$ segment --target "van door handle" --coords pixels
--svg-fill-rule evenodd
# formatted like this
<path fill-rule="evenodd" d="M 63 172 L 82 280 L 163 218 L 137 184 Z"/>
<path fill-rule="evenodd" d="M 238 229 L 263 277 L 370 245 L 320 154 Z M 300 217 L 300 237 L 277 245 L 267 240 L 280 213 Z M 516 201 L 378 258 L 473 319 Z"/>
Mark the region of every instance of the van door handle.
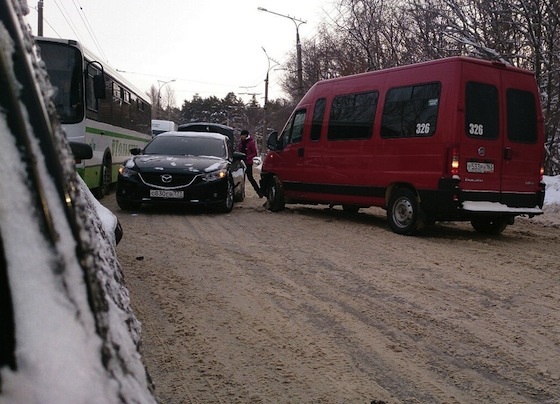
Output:
<path fill-rule="evenodd" d="M 304 155 L 304 148 L 302 147 L 300 148 L 298 148 L 297 153 L 297 154 L 299 157 L 303 157 Z"/>
<path fill-rule="evenodd" d="M 506 147 L 504 150 L 504 159 L 507 160 L 511 160 L 513 156 L 513 152 L 511 148 L 510 147 Z"/>

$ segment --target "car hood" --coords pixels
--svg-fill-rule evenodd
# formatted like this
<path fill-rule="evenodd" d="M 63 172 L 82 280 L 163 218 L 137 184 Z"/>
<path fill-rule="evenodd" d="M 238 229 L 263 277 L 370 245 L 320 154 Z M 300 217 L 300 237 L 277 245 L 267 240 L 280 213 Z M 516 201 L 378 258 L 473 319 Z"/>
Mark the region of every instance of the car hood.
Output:
<path fill-rule="evenodd" d="M 133 168 L 140 172 L 184 172 L 201 173 L 214 171 L 228 166 L 229 162 L 227 160 L 216 157 L 186 156 L 149 155 L 148 155 L 142 155 L 134 157 L 126 163 L 128 168 Z"/>

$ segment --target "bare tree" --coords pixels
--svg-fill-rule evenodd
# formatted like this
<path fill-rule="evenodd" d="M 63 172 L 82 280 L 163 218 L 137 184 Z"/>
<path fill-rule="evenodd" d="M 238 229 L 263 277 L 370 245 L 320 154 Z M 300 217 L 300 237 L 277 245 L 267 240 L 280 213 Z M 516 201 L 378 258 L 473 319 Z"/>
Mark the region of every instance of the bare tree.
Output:
<path fill-rule="evenodd" d="M 552 175 L 560 174 L 560 7 L 557 0 L 338 0 L 336 11 L 321 27 L 312 41 L 302 43 L 304 86 L 307 90 L 318 80 L 399 65 L 457 55 L 465 55 L 498 61 L 534 71 L 541 92 L 546 142 L 545 173 Z M 295 55 L 291 55 L 287 72 L 282 81 L 282 87 L 297 103 L 298 95 L 291 71 L 295 70 Z"/>

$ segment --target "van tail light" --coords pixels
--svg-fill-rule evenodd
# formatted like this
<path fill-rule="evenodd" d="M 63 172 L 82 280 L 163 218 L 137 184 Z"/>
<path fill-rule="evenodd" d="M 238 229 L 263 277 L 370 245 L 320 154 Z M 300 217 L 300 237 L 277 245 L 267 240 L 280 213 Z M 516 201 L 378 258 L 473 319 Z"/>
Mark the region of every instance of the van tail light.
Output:
<path fill-rule="evenodd" d="M 545 172 L 544 167 L 544 165 L 541 165 L 540 170 L 540 182 L 543 182 L 544 172 Z"/>
<path fill-rule="evenodd" d="M 450 153 L 450 172 L 452 176 L 455 175 L 459 175 L 459 147 L 455 146 L 451 148 Z"/>

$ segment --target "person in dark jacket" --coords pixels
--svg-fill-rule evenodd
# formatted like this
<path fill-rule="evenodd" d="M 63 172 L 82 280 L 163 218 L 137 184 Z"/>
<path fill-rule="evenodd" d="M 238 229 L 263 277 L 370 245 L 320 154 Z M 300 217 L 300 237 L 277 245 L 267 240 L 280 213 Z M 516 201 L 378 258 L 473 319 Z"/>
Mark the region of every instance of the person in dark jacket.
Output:
<path fill-rule="evenodd" d="M 253 139 L 249 134 L 248 130 L 242 130 L 240 134 L 241 141 L 239 145 L 238 150 L 246 155 L 245 159 L 245 163 L 247 167 L 246 171 L 246 175 L 249 181 L 260 198 L 262 198 L 263 194 L 258 184 L 253 176 L 253 158 L 257 156 L 257 151 L 255 143 Z"/>

